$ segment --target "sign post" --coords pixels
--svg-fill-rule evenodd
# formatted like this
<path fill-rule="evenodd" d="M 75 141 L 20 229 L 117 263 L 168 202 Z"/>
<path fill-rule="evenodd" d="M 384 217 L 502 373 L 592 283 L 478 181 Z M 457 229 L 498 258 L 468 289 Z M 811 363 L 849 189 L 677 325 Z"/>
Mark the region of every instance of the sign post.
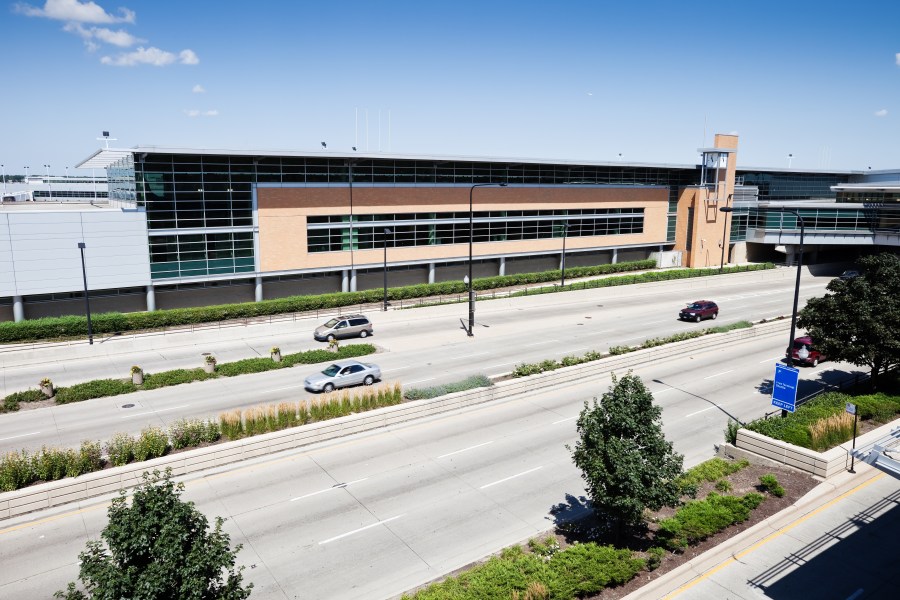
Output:
<path fill-rule="evenodd" d="M 851 465 L 849 471 L 851 473 L 855 473 L 854 467 L 855 463 L 855 444 L 857 432 L 857 423 L 858 417 L 856 404 L 850 403 L 846 403 L 846 412 L 854 416 L 853 433 L 853 439 L 851 453 Z"/>
<path fill-rule="evenodd" d="M 776 364 L 776 368 L 772 396 L 772 406 L 793 413 L 796 409 L 796 399 L 799 376 L 799 369 L 781 364 Z"/>

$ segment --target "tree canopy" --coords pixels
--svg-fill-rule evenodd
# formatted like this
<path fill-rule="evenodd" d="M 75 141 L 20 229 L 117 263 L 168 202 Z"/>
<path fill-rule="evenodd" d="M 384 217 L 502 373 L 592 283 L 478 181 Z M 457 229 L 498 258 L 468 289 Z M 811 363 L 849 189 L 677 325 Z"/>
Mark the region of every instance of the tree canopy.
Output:
<path fill-rule="evenodd" d="M 210 533 L 208 519 L 190 502 L 182 501 L 183 484 L 171 482 L 171 472 L 168 468 L 165 473 L 144 474 L 144 482 L 136 488 L 129 506 L 124 489 L 108 509 L 109 522 L 100 535 L 108 549 L 99 540 L 88 541 L 86 550 L 80 553 L 80 579 L 86 592 L 79 591 L 72 582 L 65 591 L 56 592 L 56 597 L 71 600 L 91 598 L 97 600 L 128 598 L 135 600 L 167 600 L 176 598 L 184 600 L 237 600 L 247 598 L 253 586 L 242 587 L 242 568 L 234 569 L 235 557 L 241 546 L 232 551 L 229 546 L 229 535 L 222 531 L 223 518 L 216 518 L 214 529 Z"/>
<path fill-rule="evenodd" d="M 644 509 L 658 510 L 664 506 L 675 506 L 680 496 L 676 479 L 682 473 L 683 456 L 674 451 L 671 443 L 666 441 L 661 426 L 661 409 L 653 404 L 653 397 L 640 378 L 630 372 L 619 380 L 613 375 L 613 385 L 602 397 L 599 403 L 595 397 L 590 405 L 586 402 L 577 422 L 579 438 L 573 452 L 574 462 L 581 471 L 594 512 L 599 516 L 610 519 L 615 526 L 616 536 L 620 534 L 623 525 L 640 524 Z"/>
<path fill-rule="evenodd" d="M 900 364 L 900 258 L 893 254 L 884 253 L 858 259 L 864 275 L 846 280 L 834 279 L 827 286 L 828 293 L 823 297 L 810 299 L 798 315 L 798 326 L 807 330 L 819 351 L 829 358 L 872 368 L 873 383 L 886 371 Z"/>

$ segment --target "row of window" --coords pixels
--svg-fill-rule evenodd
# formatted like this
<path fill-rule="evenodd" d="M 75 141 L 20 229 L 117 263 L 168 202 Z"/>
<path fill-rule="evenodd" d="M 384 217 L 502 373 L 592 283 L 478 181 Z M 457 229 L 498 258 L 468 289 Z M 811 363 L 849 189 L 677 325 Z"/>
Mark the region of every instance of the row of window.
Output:
<path fill-rule="evenodd" d="M 803 220 L 804 230 L 809 231 L 876 231 L 883 230 L 896 231 L 900 230 L 900 208 L 883 207 L 879 208 L 855 210 L 839 209 L 797 209 Z M 746 240 L 746 229 L 781 230 L 799 230 L 798 218 L 793 213 L 761 209 L 741 209 L 733 214 L 732 229 L 732 241 Z"/>
<path fill-rule="evenodd" d="M 236 258 L 253 258 L 254 241 L 252 232 L 230 232 L 226 233 L 212 233 L 189 235 L 155 235 L 149 237 L 150 257 L 150 263 L 166 263 L 183 261 L 231 259 Z"/>
<path fill-rule="evenodd" d="M 541 217 L 618 215 L 625 214 L 630 215 L 643 214 L 643 208 L 592 208 L 586 209 L 521 210 L 493 211 L 474 211 L 471 215 L 475 220 Z M 469 220 L 470 212 L 466 211 L 455 212 L 362 214 L 352 215 L 352 223 L 362 223 L 376 221 L 425 221 L 461 219 Z M 344 224 L 350 222 L 351 215 L 313 215 L 307 217 L 308 224 L 315 225 L 327 223 L 340 223 Z"/>
<path fill-rule="evenodd" d="M 308 252 L 312 253 L 394 247 L 432 246 L 469 243 L 470 237 L 469 222 L 443 222 L 409 225 L 386 223 L 377 227 L 363 226 L 351 228 L 347 227 L 309 228 L 307 232 Z M 570 220 L 476 221 L 473 225 L 471 240 L 475 243 L 484 242 L 497 242 L 574 237 L 621 235 L 643 233 L 644 217 L 641 215 Z"/>

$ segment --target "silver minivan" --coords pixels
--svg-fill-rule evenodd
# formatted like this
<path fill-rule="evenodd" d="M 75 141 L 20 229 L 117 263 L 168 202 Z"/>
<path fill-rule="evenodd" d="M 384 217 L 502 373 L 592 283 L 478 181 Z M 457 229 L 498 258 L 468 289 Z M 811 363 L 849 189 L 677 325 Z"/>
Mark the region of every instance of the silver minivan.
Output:
<path fill-rule="evenodd" d="M 324 324 L 316 328 L 314 334 L 314 338 L 318 341 L 329 341 L 340 338 L 359 337 L 364 338 L 373 334 L 373 329 L 372 324 L 368 318 L 362 315 L 346 315 L 333 318 Z"/>

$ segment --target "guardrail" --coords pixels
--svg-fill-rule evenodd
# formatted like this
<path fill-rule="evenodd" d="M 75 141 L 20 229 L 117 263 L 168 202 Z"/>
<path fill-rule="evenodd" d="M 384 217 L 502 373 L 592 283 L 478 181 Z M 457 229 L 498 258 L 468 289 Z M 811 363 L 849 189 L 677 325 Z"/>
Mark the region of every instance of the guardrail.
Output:
<path fill-rule="evenodd" d="M 652 362 L 679 357 L 688 352 L 730 344 L 737 340 L 782 333 L 790 323 L 786 319 L 757 325 L 753 327 L 715 334 L 628 353 L 525 377 L 500 381 L 491 387 L 465 391 L 427 400 L 412 401 L 371 411 L 200 448 L 120 467 L 115 467 L 77 477 L 32 486 L 15 491 L 0 493 L 0 519 L 107 494 L 138 485 L 144 472 L 170 467 L 175 475 L 182 475 L 361 432 L 395 425 L 492 401 L 507 400 L 547 387 L 557 388 L 579 384 L 587 378 Z"/>

